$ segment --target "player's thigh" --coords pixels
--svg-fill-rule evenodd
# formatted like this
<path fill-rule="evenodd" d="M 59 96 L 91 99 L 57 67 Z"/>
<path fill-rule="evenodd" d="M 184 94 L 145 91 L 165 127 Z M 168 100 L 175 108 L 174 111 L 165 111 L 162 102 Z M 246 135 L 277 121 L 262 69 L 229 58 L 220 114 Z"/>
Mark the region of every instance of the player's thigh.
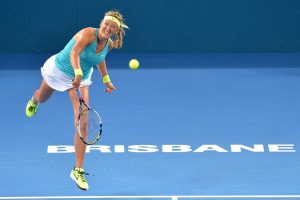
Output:
<path fill-rule="evenodd" d="M 77 117 L 78 117 L 79 113 L 79 107 L 80 103 L 79 102 L 79 98 L 77 94 L 75 88 L 74 90 L 73 88 L 68 90 L 68 94 L 69 94 L 73 109 L 74 113 L 74 116 Z M 80 90 L 81 94 L 83 98 L 87 105 L 88 103 L 89 105 L 89 86 L 83 86 L 85 87 L 81 87 Z"/>

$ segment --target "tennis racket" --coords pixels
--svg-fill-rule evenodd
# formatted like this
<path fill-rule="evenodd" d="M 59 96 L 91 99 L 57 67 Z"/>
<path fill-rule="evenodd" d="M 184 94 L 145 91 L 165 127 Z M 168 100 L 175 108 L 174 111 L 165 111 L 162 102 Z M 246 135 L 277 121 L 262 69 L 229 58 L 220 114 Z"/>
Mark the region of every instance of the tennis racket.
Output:
<path fill-rule="evenodd" d="M 77 127 L 77 131 L 83 143 L 87 145 L 91 145 L 95 144 L 98 140 L 100 140 L 102 132 L 102 121 L 100 116 L 93 108 L 86 104 L 83 98 L 79 89 L 76 89 L 77 95 L 79 99 L 80 104 L 79 109 L 79 113 Z"/>

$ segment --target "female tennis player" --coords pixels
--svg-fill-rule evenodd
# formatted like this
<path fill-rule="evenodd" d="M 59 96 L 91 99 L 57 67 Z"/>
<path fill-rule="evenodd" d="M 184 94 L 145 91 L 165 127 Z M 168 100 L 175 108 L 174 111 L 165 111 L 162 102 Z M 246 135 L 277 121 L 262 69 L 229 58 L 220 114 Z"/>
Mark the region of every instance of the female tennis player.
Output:
<path fill-rule="evenodd" d="M 71 172 L 71 177 L 76 183 L 79 188 L 84 190 L 88 190 L 88 184 L 84 175 L 85 173 L 83 167 L 86 146 L 79 137 L 76 129 L 79 112 L 79 100 L 75 89 L 79 88 L 83 98 L 88 105 L 89 101 L 89 87 L 91 84 L 91 78 L 93 71 L 93 66 L 96 65 L 101 74 L 103 82 L 106 86 L 106 90 L 111 92 L 117 89 L 110 80 L 107 69 L 105 59 L 108 52 L 113 48 L 121 48 L 125 33 L 124 29 L 128 28 L 124 23 L 124 19 L 121 13 L 117 11 L 108 11 L 101 22 L 99 28 L 85 28 L 79 31 L 68 43 L 63 50 L 49 58 L 44 64 L 41 69 L 41 73 L 43 78 L 39 89 L 36 90 L 26 107 L 26 115 L 30 117 L 34 116 L 38 109 L 40 103 L 45 102 L 51 96 L 54 91 L 67 91 L 70 97 L 74 112 L 75 136 L 74 140 L 75 152 L 75 165 Z"/>

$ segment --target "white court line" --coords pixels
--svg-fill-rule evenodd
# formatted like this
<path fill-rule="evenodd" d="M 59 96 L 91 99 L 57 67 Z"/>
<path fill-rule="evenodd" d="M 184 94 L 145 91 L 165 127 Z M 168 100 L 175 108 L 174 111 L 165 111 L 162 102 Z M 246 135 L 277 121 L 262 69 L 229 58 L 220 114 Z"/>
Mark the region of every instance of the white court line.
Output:
<path fill-rule="evenodd" d="M 200 198 L 213 198 L 224 199 L 228 199 L 241 198 L 239 199 L 255 198 L 259 199 L 260 198 L 268 198 L 272 199 L 277 198 L 300 198 L 300 195 L 199 195 L 183 196 L 177 195 L 179 196 L 173 195 L 175 196 L 32 196 L 28 196 L 4 197 L 0 197 L 0 200 L 16 200 L 37 199 L 128 199 L 149 198 L 164 198 L 174 200 L 179 200 L 183 198 L 185 199 Z"/>

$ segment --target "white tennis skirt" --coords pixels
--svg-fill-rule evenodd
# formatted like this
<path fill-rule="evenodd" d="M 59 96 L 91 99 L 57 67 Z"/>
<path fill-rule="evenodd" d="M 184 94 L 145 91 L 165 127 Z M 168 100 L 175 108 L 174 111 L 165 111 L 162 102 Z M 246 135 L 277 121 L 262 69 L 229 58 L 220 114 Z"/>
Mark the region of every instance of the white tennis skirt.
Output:
<path fill-rule="evenodd" d="M 41 73 L 43 78 L 50 87 L 58 91 L 60 91 L 62 92 L 67 90 L 73 88 L 72 83 L 73 78 L 66 75 L 57 68 L 55 63 L 55 59 L 56 55 L 53 55 L 46 61 L 41 69 Z M 93 68 L 90 70 L 92 70 L 88 78 L 84 80 L 81 81 L 80 86 L 80 87 L 92 85 L 91 77 L 93 72 Z"/>

